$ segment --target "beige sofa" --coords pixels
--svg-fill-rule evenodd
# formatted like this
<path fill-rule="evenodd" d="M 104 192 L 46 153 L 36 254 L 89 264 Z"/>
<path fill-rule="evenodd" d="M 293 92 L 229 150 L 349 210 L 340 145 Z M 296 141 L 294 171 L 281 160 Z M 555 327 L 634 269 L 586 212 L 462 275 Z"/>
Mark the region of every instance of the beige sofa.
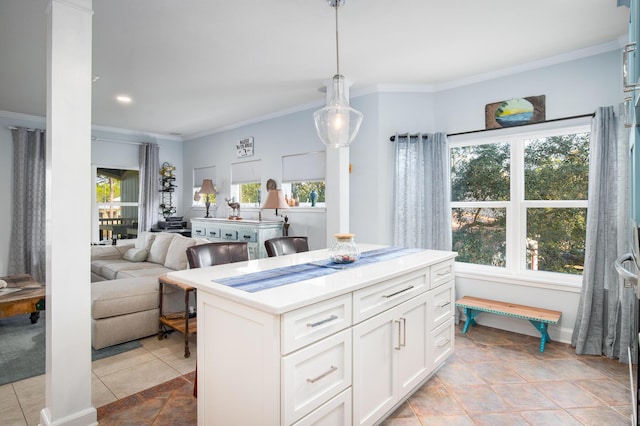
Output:
<path fill-rule="evenodd" d="M 159 233 L 141 232 L 136 240 L 120 240 L 116 246 L 92 246 L 91 266 L 92 294 L 92 347 L 98 349 L 159 333 L 159 312 L 158 277 L 164 273 L 188 268 L 186 249 L 191 246 L 208 242 L 204 239 L 185 237 L 176 233 Z M 163 311 L 172 312 L 184 310 L 184 295 L 180 290 L 169 288 L 163 293 Z"/>

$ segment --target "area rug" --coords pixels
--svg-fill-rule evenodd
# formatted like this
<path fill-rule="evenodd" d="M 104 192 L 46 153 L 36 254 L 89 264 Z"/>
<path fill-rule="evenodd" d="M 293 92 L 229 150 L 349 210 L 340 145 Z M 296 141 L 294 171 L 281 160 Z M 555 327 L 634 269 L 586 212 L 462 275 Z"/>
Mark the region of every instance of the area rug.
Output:
<path fill-rule="evenodd" d="M 36 324 L 32 324 L 28 315 L 21 315 L 0 319 L 0 385 L 10 383 L 45 373 L 45 338 L 46 332 L 44 312 Z M 92 349 L 92 357 L 93 361 L 128 351 L 142 346 L 139 341 L 132 341 L 98 350 Z"/>

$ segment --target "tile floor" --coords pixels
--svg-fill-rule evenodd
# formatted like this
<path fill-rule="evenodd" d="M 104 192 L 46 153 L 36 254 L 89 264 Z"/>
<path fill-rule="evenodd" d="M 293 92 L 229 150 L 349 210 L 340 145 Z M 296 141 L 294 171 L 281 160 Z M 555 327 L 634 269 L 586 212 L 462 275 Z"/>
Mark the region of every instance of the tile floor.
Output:
<path fill-rule="evenodd" d="M 181 334 L 171 333 L 167 339 L 160 341 L 155 335 L 141 340 L 142 347 L 134 350 L 92 362 L 92 404 L 97 408 L 100 424 L 106 424 L 100 418 L 114 413 L 113 407 L 120 407 L 120 412 L 125 403 L 131 404 L 143 396 L 149 397 L 149 392 L 143 392 L 159 384 L 169 383 L 174 386 L 181 382 L 193 390 L 192 382 L 195 368 L 196 336 L 192 337 L 190 347 L 192 356 L 184 359 L 184 340 Z M 40 418 L 40 410 L 45 406 L 45 376 L 43 375 L 0 386 L 0 425 L 25 426 L 38 425 Z M 132 422 L 116 423 L 122 425 L 152 425 L 151 421 L 144 419 L 140 421 L 128 419 Z M 195 419 L 195 398 L 189 396 L 193 403 L 193 416 Z M 183 424 L 167 422 L 157 424 Z M 162 422 L 167 418 L 159 418 Z"/>
<path fill-rule="evenodd" d="M 384 422 L 384 426 L 444 425 L 630 425 L 631 409 L 628 366 L 603 357 L 577 356 L 569 345 L 555 342 L 548 344 L 544 353 L 537 351 L 540 339 L 479 326 L 473 328 L 464 336 L 457 330 L 455 354 L 440 371 Z M 93 398 L 101 425 L 196 425 L 196 400 L 192 397 L 195 357 L 184 360 L 182 339 L 175 334 L 162 343 L 154 337 L 143 340 L 143 348 L 93 363 Z M 43 401 L 44 378 L 40 376 L 0 387 L 0 423 L 14 425 L 37 424 Z"/>

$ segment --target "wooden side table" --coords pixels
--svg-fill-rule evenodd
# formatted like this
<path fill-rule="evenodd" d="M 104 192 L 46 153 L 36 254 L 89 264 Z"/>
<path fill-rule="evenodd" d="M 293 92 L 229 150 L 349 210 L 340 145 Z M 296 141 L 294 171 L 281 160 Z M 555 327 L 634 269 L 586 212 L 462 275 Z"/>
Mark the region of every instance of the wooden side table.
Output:
<path fill-rule="evenodd" d="M 158 339 L 160 340 L 167 337 L 169 329 L 175 330 L 184 335 L 185 349 L 184 358 L 190 357 L 189 342 L 189 335 L 197 333 L 197 320 L 195 316 L 191 316 L 189 312 L 189 296 L 192 291 L 195 294 L 196 289 L 173 280 L 167 276 L 165 275 L 159 277 L 159 328 Z M 183 312 L 163 313 L 163 294 L 166 285 L 177 287 L 184 291 L 185 301 L 185 308 Z"/>
<path fill-rule="evenodd" d="M 7 282 L 8 286 L 5 291 L 7 295 L 0 294 L 0 318 L 29 313 L 31 322 L 33 324 L 37 323 L 40 315 L 40 311 L 45 309 L 45 287 L 36 281 L 28 274 L 20 274 L 1 278 Z"/>

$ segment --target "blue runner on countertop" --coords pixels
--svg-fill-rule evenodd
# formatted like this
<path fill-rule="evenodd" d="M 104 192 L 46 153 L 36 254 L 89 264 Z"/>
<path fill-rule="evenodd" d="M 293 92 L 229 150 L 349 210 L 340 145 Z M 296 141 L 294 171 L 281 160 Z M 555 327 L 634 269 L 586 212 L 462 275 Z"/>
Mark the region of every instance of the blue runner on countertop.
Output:
<path fill-rule="evenodd" d="M 364 252 L 363 252 L 359 260 L 353 263 L 347 264 L 337 264 L 328 259 L 302 264 L 278 268 L 232 277 L 213 280 L 214 282 L 232 287 L 241 290 L 249 292 L 256 292 L 289 284 L 327 275 L 343 270 L 363 265 L 391 259 L 412 253 L 420 252 L 424 249 L 410 249 L 399 247 L 386 247 Z"/>

